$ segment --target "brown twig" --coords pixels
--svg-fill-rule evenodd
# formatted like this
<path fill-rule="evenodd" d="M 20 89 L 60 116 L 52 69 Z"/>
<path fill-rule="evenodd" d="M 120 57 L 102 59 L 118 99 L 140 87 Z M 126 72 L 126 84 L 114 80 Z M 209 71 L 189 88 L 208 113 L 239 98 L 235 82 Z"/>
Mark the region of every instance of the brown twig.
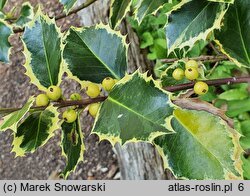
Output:
<path fill-rule="evenodd" d="M 100 102 L 104 101 L 107 97 L 103 96 L 104 97 L 91 98 L 85 99 L 78 101 L 71 101 L 71 100 L 56 102 L 55 101 L 54 106 L 60 108 L 72 106 L 83 106 L 88 105 L 92 103 Z M 9 113 L 14 112 L 21 109 L 22 108 L 2 108 L 4 109 L 0 109 L 0 113 Z M 30 108 L 31 111 L 44 110 L 47 108 L 45 107 L 39 107 L 35 106 Z"/>
<path fill-rule="evenodd" d="M 68 100 L 64 101 L 56 102 L 54 104 L 55 107 L 63 108 L 61 107 L 76 106 L 74 105 L 82 106 L 87 105 L 92 103 L 101 102 L 108 98 L 106 97 L 108 96 L 103 96 L 101 97 L 84 99 L 80 101 L 74 101 Z M 221 79 L 207 80 L 203 82 L 205 82 L 210 86 L 216 86 L 223 85 L 228 84 L 226 85 L 241 83 L 250 83 L 250 77 L 240 77 L 238 78 L 235 77 L 231 78 L 225 78 Z M 163 87 L 166 91 L 173 92 L 189 89 L 193 88 L 193 87 L 195 83 L 194 81 L 192 82 L 183 84 L 172 86 Z M 16 111 L 22 109 L 20 108 L 2 108 L 4 109 L 0 109 L 0 113 L 8 113 Z M 46 109 L 46 107 L 31 107 L 31 110 L 42 110 Z"/>
<path fill-rule="evenodd" d="M 76 13 L 89 6 L 98 0 L 89 0 L 87 1 L 79 6 L 80 7 L 76 7 L 76 8 L 71 10 L 68 14 L 64 13 L 61 14 L 55 17 L 55 20 L 59 20 L 68 16 Z"/>
<path fill-rule="evenodd" d="M 210 86 L 216 86 L 228 84 L 227 85 L 233 84 L 244 83 L 250 83 L 250 77 L 237 77 L 239 78 L 234 77 L 232 78 L 225 78 L 221 79 L 207 80 L 203 81 L 205 82 Z M 183 84 L 181 84 L 173 86 L 168 86 L 164 87 L 165 90 L 171 92 L 181 91 L 182 90 L 186 90 L 194 87 L 195 83 L 195 81 L 192 82 Z"/>
<path fill-rule="evenodd" d="M 76 13 L 89 6 L 98 0 L 88 0 L 88 1 L 82 4 L 74 9 L 72 9 L 69 13 L 65 13 L 65 12 L 55 17 L 55 20 L 59 20 L 68 16 Z M 24 31 L 24 28 L 17 28 L 12 31 L 15 33 L 20 33 Z M 11 20 L 15 20 L 13 19 L 8 19 Z"/>
<path fill-rule="evenodd" d="M 186 59 L 199 61 L 206 62 L 216 62 L 226 60 L 228 60 L 228 57 L 224 55 L 211 56 L 207 55 L 201 55 L 203 56 L 188 58 Z M 164 63 L 173 63 L 180 60 L 181 59 L 175 58 L 171 58 L 173 59 L 162 59 L 161 62 Z"/>

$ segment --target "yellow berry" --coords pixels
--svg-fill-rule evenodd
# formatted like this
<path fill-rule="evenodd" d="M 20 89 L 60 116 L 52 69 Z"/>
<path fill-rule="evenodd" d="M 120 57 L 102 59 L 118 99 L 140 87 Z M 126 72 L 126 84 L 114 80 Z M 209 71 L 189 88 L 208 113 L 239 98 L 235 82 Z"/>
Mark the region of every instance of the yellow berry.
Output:
<path fill-rule="evenodd" d="M 102 84 L 103 88 L 107 91 L 110 91 L 113 87 L 115 84 L 115 80 L 110 77 L 105 78 L 102 82 Z"/>
<path fill-rule="evenodd" d="M 184 70 L 180 69 L 182 68 L 178 68 L 174 70 L 172 74 L 172 77 L 176 80 L 182 80 L 183 79 L 185 75 Z"/>
<path fill-rule="evenodd" d="M 47 106 L 49 103 L 49 99 L 47 95 L 45 94 L 39 94 L 36 98 L 36 106 L 40 107 L 45 106 Z"/>
<path fill-rule="evenodd" d="M 72 95 L 71 93 L 70 99 L 74 101 L 78 101 L 83 99 L 82 98 L 80 94 L 78 93 L 73 93 Z"/>
<path fill-rule="evenodd" d="M 198 65 L 197 61 L 193 60 L 188 60 L 190 61 L 187 61 L 185 65 L 186 69 L 191 68 L 198 69 Z"/>
<path fill-rule="evenodd" d="M 86 93 L 89 97 L 94 98 L 98 96 L 99 96 L 100 92 L 99 86 L 95 84 L 91 83 L 87 86 L 86 91 Z"/>
<path fill-rule="evenodd" d="M 195 93 L 199 95 L 203 95 L 207 93 L 209 88 L 207 84 L 204 82 L 200 81 L 198 82 L 194 85 L 194 89 Z"/>
<path fill-rule="evenodd" d="M 46 95 L 47 93 L 48 98 L 53 101 L 57 101 L 60 97 L 61 99 L 62 93 L 61 88 L 57 86 L 50 86 L 47 90 Z"/>
<path fill-rule="evenodd" d="M 194 80 L 198 78 L 199 74 L 197 69 L 193 68 L 187 68 L 185 71 L 185 77 L 190 80 Z"/>
<path fill-rule="evenodd" d="M 96 117 L 96 115 L 99 109 L 100 105 L 100 103 L 93 103 L 89 105 L 89 114 L 94 117 Z"/>
<path fill-rule="evenodd" d="M 64 121 L 68 123 L 72 123 L 77 119 L 77 115 L 76 111 L 72 109 L 70 109 L 66 110 L 63 114 L 63 117 Z"/>

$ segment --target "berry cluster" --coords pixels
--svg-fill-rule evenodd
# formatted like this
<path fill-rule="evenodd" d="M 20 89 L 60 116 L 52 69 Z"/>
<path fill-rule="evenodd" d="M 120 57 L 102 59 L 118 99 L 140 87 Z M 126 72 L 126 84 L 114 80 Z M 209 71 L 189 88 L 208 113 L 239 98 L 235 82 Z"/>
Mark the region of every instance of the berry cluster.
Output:
<path fill-rule="evenodd" d="M 36 98 L 36 106 L 39 107 L 44 107 L 48 105 L 50 101 L 57 101 L 62 98 L 62 91 L 60 87 L 56 86 L 50 86 L 45 93 L 41 94 L 39 94 Z M 69 123 L 73 123 L 77 118 L 76 106 L 73 106 L 65 111 L 62 116 L 65 122 Z M 96 84 L 92 83 L 89 83 L 86 88 L 86 94 L 91 98 L 95 98 L 99 96 L 101 92 L 101 91 L 100 87 Z M 118 80 L 114 79 L 110 77 L 106 77 L 102 82 L 102 88 L 108 92 L 109 92 L 118 81 Z M 89 113 L 91 116 L 96 117 L 96 115 L 99 109 L 100 105 L 100 103 L 93 103 L 89 105 Z M 75 101 L 79 101 L 83 99 L 79 93 L 74 93 L 70 95 L 70 100 Z"/>
<path fill-rule="evenodd" d="M 199 67 L 198 63 L 194 60 L 190 60 L 186 62 L 185 67 L 185 72 L 183 69 L 179 68 L 177 68 L 173 71 L 172 76 L 175 80 L 181 80 L 185 77 L 189 80 L 196 80 L 199 76 L 198 67 Z M 209 88 L 207 84 L 205 82 L 199 81 L 195 83 L 194 88 L 194 92 L 199 95 L 203 95 L 207 93 Z"/>

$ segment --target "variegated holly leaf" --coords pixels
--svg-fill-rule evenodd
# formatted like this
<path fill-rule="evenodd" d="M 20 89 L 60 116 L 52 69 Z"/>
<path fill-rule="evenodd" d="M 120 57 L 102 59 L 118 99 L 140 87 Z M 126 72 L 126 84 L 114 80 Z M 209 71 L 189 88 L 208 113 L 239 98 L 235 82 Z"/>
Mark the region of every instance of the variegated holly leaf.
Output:
<path fill-rule="evenodd" d="M 249 33 L 250 27 L 248 20 L 250 16 L 250 1 L 241 0 L 237 0 L 233 5 L 231 5 L 228 11 L 225 16 L 222 29 L 220 31 L 216 31 L 215 35 L 216 41 L 220 46 L 223 53 L 230 57 L 230 59 L 234 61 L 238 66 L 245 66 L 250 67 L 250 37 Z"/>
<path fill-rule="evenodd" d="M 110 14 L 110 23 L 112 28 L 115 29 L 120 23 L 125 16 L 128 11 L 129 11 L 132 0 L 113 0 L 111 1 Z"/>
<path fill-rule="evenodd" d="M 77 166 L 80 161 L 83 161 L 83 157 L 85 148 L 83 141 L 83 134 L 81 130 L 81 125 L 79 119 L 79 115 L 78 118 L 75 122 L 71 123 L 69 123 L 63 122 L 62 127 L 62 140 L 61 142 L 63 155 L 66 157 L 67 163 L 66 167 L 63 172 L 62 174 L 66 179 L 69 174 L 75 170 Z"/>
<path fill-rule="evenodd" d="M 7 1 L 8 0 L 0 0 L 0 10 L 2 10 L 5 5 Z"/>
<path fill-rule="evenodd" d="M 186 3 L 182 3 L 178 4 L 172 13 L 170 14 L 168 24 L 166 30 L 167 41 L 169 50 L 168 52 L 171 53 L 174 49 L 179 48 L 183 48 L 186 46 L 192 47 L 196 41 L 201 40 L 205 40 L 210 32 L 216 29 L 220 28 L 222 19 L 227 10 L 228 5 L 224 3 L 218 3 L 205 0 L 193 0 Z"/>
<path fill-rule="evenodd" d="M 108 97 L 103 103 L 97 115 L 92 132 L 97 134 L 101 140 L 106 139 L 110 141 L 113 145 L 118 142 L 122 144 L 132 141 L 146 141 L 151 142 L 156 137 L 164 134 L 171 133 L 170 119 L 172 118 L 173 106 L 170 100 L 170 94 L 160 88 L 159 83 L 155 82 L 152 78 L 147 78 L 146 74 L 142 75 L 137 72 L 129 77 L 128 75 L 117 84 L 110 93 Z"/>
<path fill-rule="evenodd" d="M 61 66 L 62 59 L 61 54 L 62 48 L 61 39 L 61 35 L 60 31 L 55 24 L 54 20 L 50 19 L 46 16 L 41 14 L 41 11 L 39 10 L 33 21 L 26 27 L 24 33 L 22 37 L 24 44 L 24 52 L 26 59 L 25 67 L 26 69 L 26 75 L 30 77 L 32 83 L 36 85 L 40 90 L 46 90 L 49 86 L 54 85 L 59 85 L 61 81 L 61 77 L 62 73 Z"/>
<path fill-rule="evenodd" d="M 153 0 L 155 1 L 149 0 L 143 0 L 139 2 L 135 11 L 135 17 L 140 24 L 145 17 L 146 16 L 153 13 L 157 12 L 164 4 L 169 3 L 170 5 L 170 2 L 173 6 L 182 0 L 174 0 L 176 1 L 168 0 Z"/>
<path fill-rule="evenodd" d="M 29 2 L 25 2 L 22 6 L 22 7 L 19 18 L 15 21 L 15 25 L 19 27 L 23 27 L 34 18 L 34 13 L 33 8 Z"/>
<path fill-rule="evenodd" d="M 29 111 L 34 102 L 35 98 L 33 97 L 31 97 L 27 102 L 21 109 L 10 114 L 4 117 L 3 121 L 0 125 L 0 131 L 7 131 L 5 130 L 10 129 L 14 131 L 15 133 L 17 130 L 17 126 L 18 124 L 22 119 Z"/>
<path fill-rule="evenodd" d="M 180 109 L 176 109 L 174 112 L 174 117 L 171 124 L 176 133 L 158 137 L 155 141 L 158 146 L 159 151 L 165 162 L 165 167 L 169 168 L 177 178 L 194 179 L 242 179 L 242 162 L 240 158 L 240 155 L 243 151 L 239 144 L 239 139 L 240 135 L 234 130 L 229 127 L 226 122 L 219 117 L 205 111 L 188 110 Z"/>
<path fill-rule="evenodd" d="M 1 19 L 0 20 L 0 41 L 1 39 L 0 44 L 0 61 L 7 63 L 9 60 L 9 58 L 11 46 L 9 42 L 9 40 L 8 40 L 12 33 L 12 30 L 10 26 L 5 22 Z"/>
<path fill-rule="evenodd" d="M 77 29 L 72 27 L 69 34 L 66 39 L 66 43 L 63 54 L 64 59 L 67 65 L 67 69 L 66 71 L 70 77 L 72 77 L 80 82 L 83 81 L 101 82 L 105 77 L 112 77 L 118 79 L 122 78 L 124 76 L 127 69 L 127 50 L 128 46 L 125 42 L 125 37 L 120 35 L 119 33 L 111 29 L 107 26 L 101 25 L 90 27 Z"/>
<path fill-rule="evenodd" d="M 51 105 L 48 108 L 43 111 L 38 111 L 34 112 L 27 117 L 20 125 L 17 129 L 17 131 L 14 135 L 13 146 L 12 152 L 16 152 L 16 156 L 25 156 L 25 154 L 29 152 L 33 152 L 40 147 L 47 143 L 48 140 L 54 135 L 54 131 L 58 129 L 59 129 L 58 123 L 59 121 L 59 117 L 58 119 L 59 113 L 57 112 L 57 108 Z"/>
<path fill-rule="evenodd" d="M 63 5 L 64 6 L 64 10 L 68 13 L 73 7 L 77 2 L 77 0 L 59 0 Z"/>

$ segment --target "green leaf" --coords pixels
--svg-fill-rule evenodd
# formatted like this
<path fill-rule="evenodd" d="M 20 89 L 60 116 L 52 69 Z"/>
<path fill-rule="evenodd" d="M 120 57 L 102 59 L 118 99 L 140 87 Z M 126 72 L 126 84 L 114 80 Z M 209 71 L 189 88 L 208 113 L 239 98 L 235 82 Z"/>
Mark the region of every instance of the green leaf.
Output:
<path fill-rule="evenodd" d="M 18 124 L 22 119 L 29 111 L 34 102 L 34 97 L 31 97 L 27 102 L 21 109 L 10 114 L 4 117 L 3 122 L 4 123 L 0 124 L 0 131 L 6 131 L 8 129 L 12 129 L 15 133 L 17 130 L 17 126 Z"/>
<path fill-rule="evenodd" d="M 144 18 L 148 15 L 156 12 L 161 8 L 162 8 L 164 4 L 171 2 L 173 2 L 170 0 L 142 0 L 138 7 L 137 8 L 135 12 L 135 17 L 138 21 L 140 24 Z"/>
<path fill-rule="evenodd" d="M 242 150 L 239 144 L 239 135 L 236 131 L 231 129 L 221 118 L 205 111 L 199 111 L 178 109 L 174 111 L 174 117 L 172 121 L 172 127 L 176 133 L 158 137 L 155 141 L 163 158 L 166 166 L 172 171 L 177 178 L 194 179 L 239 179 L 242 172 L 240 154 Z"/>
<path fill-rule="evenodd" d="M 113 0 L 111 1 L 110 18 L 110 23 L 112 28 L 115 29 L 120 23 L 125 16 L 128 11 L 129 11 L 132 1 L 133 0 Z"/>
<path fill-rule="evenodd" d="M 34 14 L 33 7 L 29 4 L 31 3 L 27 2 L 23 4 L 22 7 L 19 18 L 15 21 L 15 25 L 19 27 L 23 27 L 34 18 Z"/>
<path fill-rule="evenodd" d="M 7 1 L 8 0 L 0 0 L 0 10 L 2 10 L 5 5 Z"/>
<path fill-rule="evenodd" d="M 81 81 L 89 81 L 96 82 L 100 83 L 105 77 L 112 77 L 118 79 L 122 78 L 124 76 L 127 69 L 127 50 L 128 46 L 125 42 L 125 38 L 107 26 L 101 25 L 85 28 L 71 28 L 69 34 L 66 39 L 66 43 L 65 48 L 63 54 L 64 59 L 67 64 L 67 71 L 69 76 L 81 83 Z"/>
<path fill-rule="evenodd" d="M 170 100 L 170 94 L 160 88 L 159 84 L 152 79 L 146 77 L 146 74 L 142 75 L 137 72 L 131 76 L 127 76 L 120 81 L 113 89 L 102 105 L 97 115 L 92 132 L 97 134 L 101 140 L 106 139 L 110 141 L 113 145 L 118 142 L 122 144 L 132 141 L 146 141 L 151 142 L 156 137 L 164 134 L 171 133 L 170 119 L 172 118 L 173 107 Z"/>
<path fill-rule="evenodd" d="M 167 40 L 169 51 L 169 53 L 173 51 L 177 48 L 183 48 L 188 45 L 191 49 L 197 40 L 206 40 L 209 33 L 215 29 L 220 28 L 222 19 L 227 10 L 228 6 L 224 3 L 220 3 L 210 2 L 206 0 L 193 0 L 189 2 L 180 3 L 171 14 L 169 17 L 169 21 L 166 30 Z"/>
<path fill-rule="evenodd" d="M 249 180 L 250 180 L 250 157 L 246 158 L 242 156 L 243 166 L 243 173 L 244 179 Z"/>
<path fill-rule="evenodd" d="M 217 44 L 220 46 L 222 52 L 228 56 L 239 66 L 245 66 L 250 67 L 250 37 L 249 33 L 250 27 L 248 20 L 250 16 L 250 1 L 241 0 L 237 0 L 233 5 L 231 5 L 227 13 L 226 13 L 221 31 L 216 31 L 215 36 Z"/>
<path fill-rule="evenodd" d="M 66 179 L 68 175 L 75 170 L 77 166 L 80 161 L 83 161 L 83 157 L 85 148 L 83 141 L 83 133 L 82 133 L 80 121 L 78 115 L 78 119 L 74 122 L 70 123 L 63 122 L 62 127 L 62 150 L 63 154 L 66 158 L 67 162 L 66 168 L 64 170 L 62 174 Z"/>
<path fill-rule="evenodd" d="M 61 81 L 62 72 L 61 65 L 62 61 L 61 52 L 62 43 L 61 45 L 61 34 L 59 29 L 55 26 L 55 21 L 48 18 L 48 17 L 39 13 L 42 11 L 38 11 L 38 13 L 32 22 L 25 29 L 24 33 L 22 37 L 24 44 L 24 52 L 26 59 L 25 67 L 26 69 L 26 75 L 30 77 L 32 83 L 36 85 L 40 90 L 46 90 L 49 86 L 54 85 L 59 85 Z"/>
<path fill-rule="evenodd" d="M 8 40 L 12 33 L 12 30 L 10 26 L 1 19 L 0 20 L 0 41 L 1 39 L 0 46 L 0 61 L 7 63 L 9 60 L 9 58 L 11 46 L 9 42 L 9 40 Z"/>
<path fill-rule="evenodd" d="M 232 90 L 225 91 L 225 92 L 220 94 L 218 97 L 219 99 L 223 99 L 229 101 L 236 100 L 240 100 L 248 98 L 248 93 L 246 89 L 230 89 Z"/>
<path fill-rule="evenodd" d="M 247 120 L 240 123 L 240 131 L 242 135 L 242 137 L 240 139 L 240 143 L 243 149 L 250 149 L 250 128 L 249 130 L 250 124 L 250 120 Z"/>
<path fill-rule="evenodd" d="M 148 47 L 154 44 L 154 39 L 150 32 L 144 32 L 142 35 L 142 40 L 140 45 L 140 49 L 141 48 L 143 49 Z"/>
<path fill-rule="evenodd" d="M 64 6 L 64 12 L 65 10 L 67 14 L 73 7 L 77 2 L 77 0 L 59 0 Z"/>
<path fill-rule="evenodd" d="M 27 117 L 17 129 L 17 131 L 14 135 L 13 146 L 12 152 L 16 152 L 16 157 L 19 156 L 25 156 L 25 154 L 29 152 L 33 152 L 40 147 L 47 143 L 48 140 L 54 135 L 54 131 L 60 128 L 58 125 L 59 119 L 59 117 L 58 119 L 59 114 L 54 106 L 50 106 L 46 109 L 47 110 L 34 112 Z"/>
<path fill-rule="evenodd" d="M 250 111 L 250 99 L 246 99 L 242 100 L 239 100 L 231 101 L 227 103 L 227 110 L 226 115 L 232 118 L 233 117 L 235 117 L 242 113 Z"/>

